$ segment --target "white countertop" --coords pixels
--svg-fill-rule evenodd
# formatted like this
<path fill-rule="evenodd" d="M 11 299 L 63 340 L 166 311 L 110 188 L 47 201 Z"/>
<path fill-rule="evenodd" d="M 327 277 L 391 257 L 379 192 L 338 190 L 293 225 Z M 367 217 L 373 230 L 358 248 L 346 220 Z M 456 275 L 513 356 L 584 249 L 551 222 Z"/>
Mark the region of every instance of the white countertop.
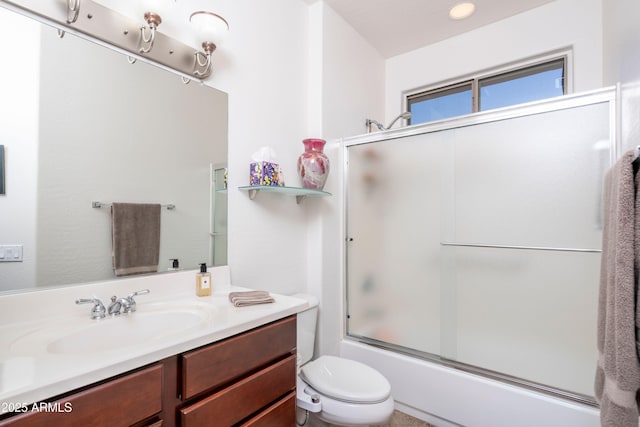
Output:
<path fill-rule="evenodd" d="M 13 404 L 28 405 L 108 378 L 182 352 L 223 339 L 299 312 L 308 306 L 302 299 L 271 293 L 276 302 L 244 307 L 234 307 L 228 300 L 228 292 L 248 290 L 248 288 L 232 286 L 222 280 L 216 281 L 216 276 L 223 278 L 229 272 L 214 269 L 214 293 L 208 297 L 195 297 L 195 271 L 166 274 L 32 292 L 0 295 L 0 404 L 3 413 Z M 96 352 L 55 354 L 45 351 L 28 351 L 15 344 L 26 335 L 43 336 L 42 330 L 55 330 L 57 326 L 71 325 L 125 321 L 128 316 L 144 315 L 158 305 L 170 306 L 176 300 L 182 307 L 192 305 L 205 309 L 209 315 L 195 324 L 161 339 L 155 339 L 125 344 L 121 349 L 116 346 Z M 141 289 L 150 289 L 150 294 L 136 297 L 137 311 L 128 315 L 98 320 L 89 319 L 91 304 L 75 305 L 75 299 L 97 296 L 107 307 L 110 294 L 123 296 Z"/>

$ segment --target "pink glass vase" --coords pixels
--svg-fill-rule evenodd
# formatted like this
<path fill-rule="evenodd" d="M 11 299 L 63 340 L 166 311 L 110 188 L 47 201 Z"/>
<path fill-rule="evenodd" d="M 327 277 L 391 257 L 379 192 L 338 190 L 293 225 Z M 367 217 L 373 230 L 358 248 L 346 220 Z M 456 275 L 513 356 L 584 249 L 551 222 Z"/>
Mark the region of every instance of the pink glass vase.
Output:
<path fill-rule="evenodd" d="M 325 184 L 330 168 L 330 163 L 328 157 L 322 152 L 326 141 L 322 139 L 310 138 L 303 140 L 305 151 L 298 157 L 297 166 L 298 173 L 302 181 L 303 188 L 322 190 Z"/>

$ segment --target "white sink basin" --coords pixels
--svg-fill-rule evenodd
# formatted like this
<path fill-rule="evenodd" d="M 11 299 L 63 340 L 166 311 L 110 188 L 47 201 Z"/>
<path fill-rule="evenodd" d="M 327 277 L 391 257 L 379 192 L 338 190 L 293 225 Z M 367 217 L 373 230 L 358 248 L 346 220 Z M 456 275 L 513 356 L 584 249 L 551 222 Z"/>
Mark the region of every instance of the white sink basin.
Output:
<path fill-rule="evenodd" d="M 182 334 L 211 320 L 213 316 L 213 307 L 195 304 L 185 304 L 153 303 L 146 306 L 139 304 L 135 313 L 96 320 L 92 320 L 87 316 L 86 320 L 60 320 L 50 324 L 44 324 L 13 341 L 10 347 L 10 352 L 16 355 L 41 353 L 68 355 L 115 351 L 121 351 L 128 347 L 147 344 L 178 334 Z"/>

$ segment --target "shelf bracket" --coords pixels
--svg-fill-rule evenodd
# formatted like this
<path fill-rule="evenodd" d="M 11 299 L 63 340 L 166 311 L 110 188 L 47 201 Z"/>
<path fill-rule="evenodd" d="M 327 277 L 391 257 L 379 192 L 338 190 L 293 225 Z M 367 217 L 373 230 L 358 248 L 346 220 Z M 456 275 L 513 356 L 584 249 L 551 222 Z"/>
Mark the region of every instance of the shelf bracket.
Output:
<path fill-rule="evenodd" d="M 250 200 L 254 200 L 258 192 L 258 190 L 249 190 L 248 192 L 249 198 Z"/>

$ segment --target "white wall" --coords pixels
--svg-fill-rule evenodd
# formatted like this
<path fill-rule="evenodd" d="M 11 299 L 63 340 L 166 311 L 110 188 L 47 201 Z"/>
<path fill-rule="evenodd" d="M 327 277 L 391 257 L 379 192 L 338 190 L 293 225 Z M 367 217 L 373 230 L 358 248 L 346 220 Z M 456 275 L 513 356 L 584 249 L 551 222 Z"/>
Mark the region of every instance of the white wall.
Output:
<path fill-rule="evenodd" d="M 625 149 L 640 145 L 640 54 L 640 35 L 637 24 L 637 18 L 640 14 L 640 3 L 634 0 L 624 0 L 612 1 L 602 0 L 606 2 L 606 6 L 603 10 L 604 42 L 604 78 L 605 84 L 610 85 L 619 82 L 621 86 L 620 115 L 620 136 L 622 140 L 622 145 Z"/>
<path fill-rule="evenodd" d="M 323 354 L 338 353 L 338 343 L 342 335 L 344 311 L 341 303 L 344 297 L 341 286 L 343 275 L 342 265 L 344 241 L 342 237 L 343 188 L 342 183 L 343 162 L 341 144 L 337 138 L 365 132 L 365 118 L 381 118 L 384 110 L 384 58 L 333 10 L 322 1 L 310 6 L 311 18 L 321 23 L 317 26 L 321 31 L 321 41 L 317 55 L 321 55 L 320 97 L 321 135 L 329 141 L 325 149 L 332 165 L 332 172 L 324 190 L 332 193 L 333 197 L 320 200 L 311 201 L 308 219 L 308 270 L 307 289 L 320 298 L 321 321 L 318 332 L 318 351 Z M 311 81 L 310 90 L 316 90 Z"/>
<path fill-rule="evenodd" d="M 0 92 L 3 98 L 12 101 L 0 103 L 0 145 L 5 145 L 5 171 L 6 195 L 0 195 L 0 245 L 11 244 L 24 245 L 23 262 L 0 263 L 0 291 L 14 289 L 17 283 L 35 283 L 35 253 L 37 164 L 38 114 L 39 86 L 33 83 L 38 81 L 39 65 L 39 49 L 32 49 L 40 44 L 40 27 L 39 23 L 0 8 L 0 37 L 5 40 L 19 40 L 19 43 L 7 43 L 3 51 L 3 57 L 11 59 L 16 66 L 0 66 Z"/>
<path fill-rule="evenodd" d="M 307 42 L 308 6 L 300 0 L 276 0 L 268 2 L 244 0 L 221 0 L 216 3 L 216 10 L 229 21 L 230 31 L 224 43 L 214 55 L 214 74 L 206 84 L 229 93 L 229 217 L 228 224 L 229 240 L 228 259 L 234 285 L 260 288 L 281 293 L 299 292 L 305 289 L 307 257 L 306 238 L 307 226 L 305 206 L 296 204 L 295 198 L 276 194 L 258 194 L 254 201 L 249 200 L 248 193 L 236 190 L 240 186 L 248 185 L 249 167 L 252 153 L 264 145 L 275 149 L 287 185 L 299 185 L 296 169 L 297 156 L 303 152 L 302 139 L 310 136 L 307 131 Z"/>
<path fill-rule="evenodd" d="M 366 132 L 365 122 L 366 118 L 379 118 L 383 113 L 385 74 L 383 57 L 358 33 L 340 16 L 330 7 L 321 2 L 316 5 L 323 8 L 322 87 L 323 136 L 328 139 L 350 136 Z"/>
<path fill-rule="evenodd" d="M 402 92 L 426 86 L 444 83 L 465 76 L 471 76 L 485 70 L 556 50 L 573 47 L 573 90 L 578 92 L 602 87 L 602 47 L 601 0 L 556 0 L 540 7 L 484 27 L 405 54 L 391 58 L 387 61 L 386 78 L 386 121 L 398 115 L 403 107 Z"/>

